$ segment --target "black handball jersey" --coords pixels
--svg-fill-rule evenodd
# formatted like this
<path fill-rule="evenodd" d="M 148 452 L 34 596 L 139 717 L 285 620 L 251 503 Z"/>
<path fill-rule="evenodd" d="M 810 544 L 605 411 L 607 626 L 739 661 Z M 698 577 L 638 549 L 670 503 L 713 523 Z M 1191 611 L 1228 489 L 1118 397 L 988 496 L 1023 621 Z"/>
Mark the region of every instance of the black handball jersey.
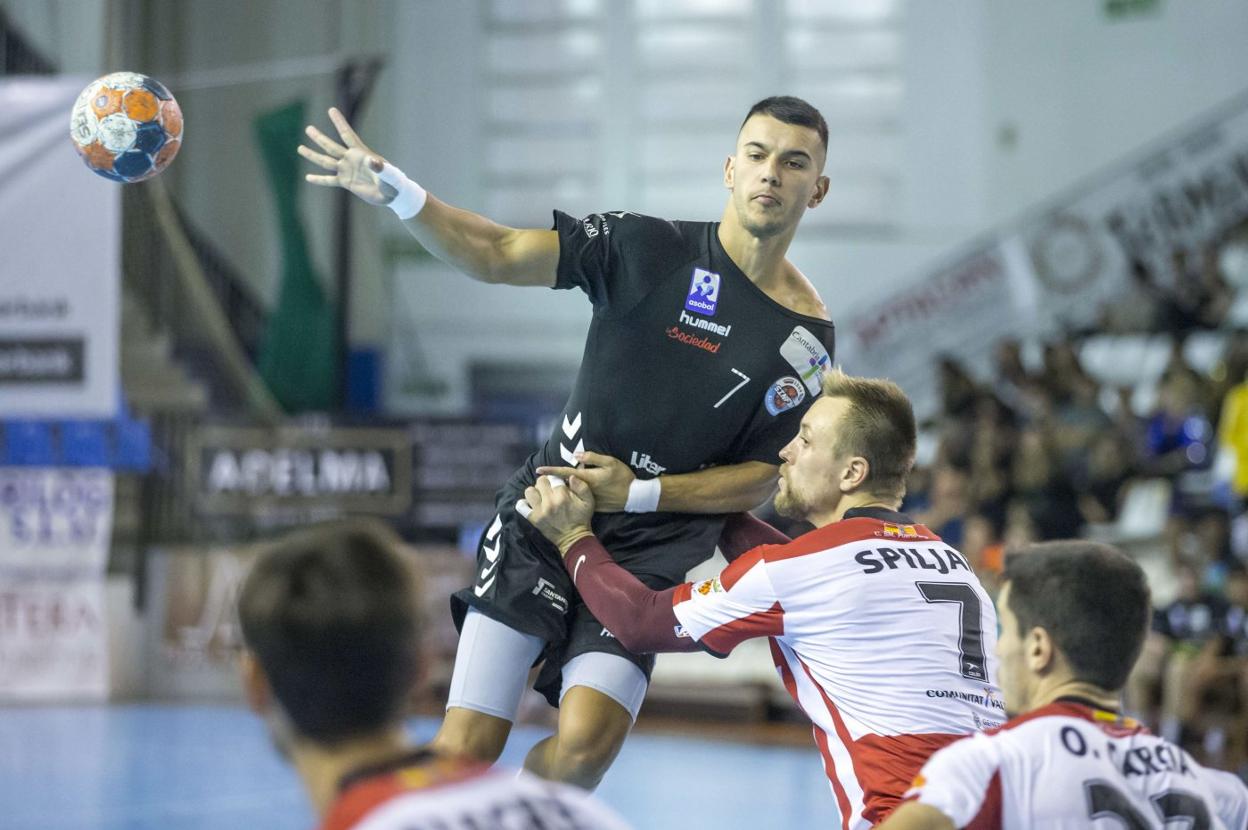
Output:
<path fill-rule="evenodd" d="M 766 295 L 729 258 L 717 238 L 718 223 L 672 222 L 625 212 L 598 214 L 580 220 L 555 212 L 560 251 L 556 289 L 581 288 L 593 304 L 594 312 L 574 390 L 546 444 L 515 477 L 531 485 L 535 465 L 574 465 L 573 454 L 582 448 L 620 458 L 642 479 L 750 461 L 779 464 L 778 452 L 794 437 L 802 415 L 820 391 L 821 371 L 829 366 L 833 352 L 833 324 L 788 310 Z M 711 554 L 723 523 L 718 515 L 601 513 L 594 529 L 621 564 L 643 555 L 656 536 L 691 548 L 679 575 Z"/>
<path fill-rule="evenodd" d="M 778 452 L 796 434 L 802 415 L 820 392 L 821 374 L 833 359 L 834 331 L 831 322 L 794 312 L 768 297 L 732 262 L 717 238 L 718 223 L 668 221 L 627 212 L 596 214 L 580 219 L 555 211 L 560 250 L 556 288 L 583 290 L 594 310 L 575 386 L 546 443 L 518 470 L 498 494 L 499 515 L 485 532 L 474 586 L 456 597 L 515 627 L 552 639 L 561 633 L 533 620 L 539 613 L 515 609 L 516 602 L 529 604 L 528 593 L 557 613 L 568 613 L 572 592 L 556 550 L 523 521 L 514 520 L 513 504 L 534 481 L 537 465 L 576 466 L 575 454 L 584 449 L 617 457 L 643 479 L 750 461 L 779 464 Z M 596 513 L 592 529 L 619 562 L 652 587 L 665 588 L 683 581 L 685 572 L 711 555 L 723 524 L 722 515 Z M 531 573 L 503 588 L 508 561 L 525 563 Z M 522 557 L 508 554 L 517 543 L 526 548 Z"/>

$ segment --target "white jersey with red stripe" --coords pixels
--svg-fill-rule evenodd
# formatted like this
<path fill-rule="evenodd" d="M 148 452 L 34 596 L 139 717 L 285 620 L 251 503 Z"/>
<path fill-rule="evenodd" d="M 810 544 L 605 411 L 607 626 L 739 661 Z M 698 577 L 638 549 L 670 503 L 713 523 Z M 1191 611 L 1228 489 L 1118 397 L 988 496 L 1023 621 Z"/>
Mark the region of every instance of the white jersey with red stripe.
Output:
<path fill-rule="evenodd" d="M 686 634 L 714 653 L 725 654 L 746 638 L 771 636 L 774 661 L 790 694 L 813 721 L 813 730 L 845 829 L 871 826 L 895 806 L 924 761 L 937 749 L 969 733 L 998 725 L 1004 720 L 994 655 L 997 627 L 995 608 L 963 556 L 927 529 L 894 512 L 872 508 L 849 511 L 845 519 L 803 535 L 787 544 L 759 546 L 737 558 L 715 579 L 679 587 L 673 599 L 675 614 Z"/>
<path fill-rule="evenodd" d="M 1003 728 L 955 742 L 934 755 L 925 766 L 906 797 L 939 809 L 960 828 L 1103 828 L 1107 830 L 1160 830 L 1174 823 L 1193 830 L 1243 830 L 1248 824 L 1248 790 L 1234 774 L 1201 767 L 1183 750 L 1150 733 L 1135 721 L 1065 698 L 1007 722 Z"/>
<path fill-rule="evenodd" d="M 481 830 L 485 828 L 514 828 L 518 830 L 628 830 L 623 820 L 584 790 L 460 759 L 436 756 L 424 749 L 354 776 L 344 783 L 319 830 Z"/>

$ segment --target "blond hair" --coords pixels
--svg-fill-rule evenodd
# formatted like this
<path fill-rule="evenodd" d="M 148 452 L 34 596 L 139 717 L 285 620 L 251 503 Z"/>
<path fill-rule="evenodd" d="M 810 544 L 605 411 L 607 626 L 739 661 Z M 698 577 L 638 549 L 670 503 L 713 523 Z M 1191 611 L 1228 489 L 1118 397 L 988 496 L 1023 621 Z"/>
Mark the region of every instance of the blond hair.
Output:
<path fill-rule="evenodd" d="M 912 406 L 907 396 L 897 384 L 887 379 L 851 376 L 836 367 L 823 373 L 822 390 L 824 396 L 843 398 L 850 404 L 841 421 L 834 450 L 837 456 L 859 456 L 867 459 L 869 470 L 866 487 L 874 495 L 900 499 L 905 493 L 906 481 L 914 463 L 917 437 L 917 429 Z"/>

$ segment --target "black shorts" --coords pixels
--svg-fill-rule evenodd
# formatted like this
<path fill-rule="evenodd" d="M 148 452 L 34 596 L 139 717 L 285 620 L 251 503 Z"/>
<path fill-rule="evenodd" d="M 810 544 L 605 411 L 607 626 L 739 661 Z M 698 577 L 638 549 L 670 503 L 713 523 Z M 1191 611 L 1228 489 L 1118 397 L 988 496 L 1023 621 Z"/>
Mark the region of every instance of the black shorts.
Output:
<path fill-rule="evenodd" d="M 627 658 L 650 676 L 655 656 L 632 654 L 610 635 L 581 601 L 555 547 L 514 511 L 515 502 L 523 496 L 524 484 L 515 478 L 498 493 L 496 518 L 484 530 L 478 546 L 474 584 L 451 595 L 451 609 L 457 629 L 461 629 L 469 606 L 516 630 L 542 638 L 546 644 L 541 657 L 545 664 L 534 687 L 557 707 L 562 683 L 562 667 L 572 658 L 588 652 L 603 652 Z M 723 523 L 723 516 L 690 516 L 682 514 L 612 514 L 596 515 L 593 525 L 595 532 L 620 563 L 652 589 L 663 590 L 684 581 L 685 572 L 711 556 Z"/>

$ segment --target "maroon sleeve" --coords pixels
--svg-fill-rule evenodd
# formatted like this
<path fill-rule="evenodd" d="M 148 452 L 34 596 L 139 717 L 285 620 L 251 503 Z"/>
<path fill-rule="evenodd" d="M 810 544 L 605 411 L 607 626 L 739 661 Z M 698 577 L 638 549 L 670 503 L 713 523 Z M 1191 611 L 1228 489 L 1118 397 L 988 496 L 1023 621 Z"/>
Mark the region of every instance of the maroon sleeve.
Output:
<path fill-rule="evenodd" d="M 588 536 L 574 543 L 564 558 L 564 564 L 583 599 L 598 620 L 630 651 L 637 653 L 690 651 L 702 650 L 699 644 L 688 636 L 677 636 L 681 627 L 673 609 L 673 598 L 676 588 L 659 591 L 651 589 L 615 562 L 596 537 Z"/>
<path fill-rule="evenodd" d="M 789 537 L 765 522 L 748 513 L 729 514 L 717 545 L 727 561 L 731 562 L 744 553 L 753 548 L 762 545 L 782 545 L 792 541 Z"/>

